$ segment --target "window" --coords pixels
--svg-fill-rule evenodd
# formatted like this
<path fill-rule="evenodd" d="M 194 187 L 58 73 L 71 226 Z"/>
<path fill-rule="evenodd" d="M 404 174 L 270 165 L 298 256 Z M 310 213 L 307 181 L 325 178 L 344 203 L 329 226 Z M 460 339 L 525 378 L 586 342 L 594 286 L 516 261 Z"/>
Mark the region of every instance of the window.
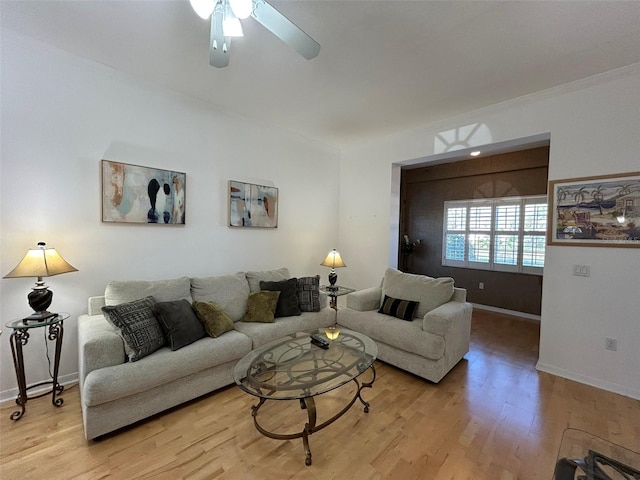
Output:
<path fill-rule="evenodd" d="M 547 220 L 547 196 L 533 196 L 445 202 L 444 210 L 443 253 L 442 265 L 536 274 L 541 274 L 544 266 Z"/>

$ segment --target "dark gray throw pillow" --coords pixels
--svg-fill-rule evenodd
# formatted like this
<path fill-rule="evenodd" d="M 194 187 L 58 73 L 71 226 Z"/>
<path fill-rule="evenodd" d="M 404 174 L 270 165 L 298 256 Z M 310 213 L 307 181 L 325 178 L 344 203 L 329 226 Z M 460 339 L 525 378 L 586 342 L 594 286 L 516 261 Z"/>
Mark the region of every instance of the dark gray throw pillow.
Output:
<path fill-rule="evenodd" d="M 301 315 L 301 311 L 298 304 L 297 287 L 297 278 L 292 278 L 287 280 L 270 282 L 260 281 L 260 286 L 261 290 L 274 291 L 280 291 L 275 313 L 276 318 L 280 317 L 295 316 Z"/>
<path fill-rule="evenodd" d="M 190 304 L 186 299 L 176 301 L 161 302 L 155 303 L 155 309 L 158 320 L 169 342 L 171 350 L 174 351 L 192 343 L 201 338 L 207 335 L 204 328 Z"/>
<path fill-rule="evenodd" d="M 165 345 L 166 341 L 153 309 L 155 303 L 153 297 L 149 296 L 138 300 L 113 306 L 103 306 L 102 310 L 106 319 L 114 328 L 124 342 L 125 348 L 129 361 L 134 362 L 152 353 Z"/>
<path fill-rule="evenodd" d="M 297 291 L 299 307 L 302 312 L 316 312 L 320 311 L 320 296 L 319 292 L 320 274 L 312 277 L 301 277 L 297 279 Z"/>
<path fill-rule="evenodd" d="M 378 312 L 381 313 L 405 320 L 412 321 L 419 302 L 392 298 L 386 295 L 385 295 L 383 303 Z"/>

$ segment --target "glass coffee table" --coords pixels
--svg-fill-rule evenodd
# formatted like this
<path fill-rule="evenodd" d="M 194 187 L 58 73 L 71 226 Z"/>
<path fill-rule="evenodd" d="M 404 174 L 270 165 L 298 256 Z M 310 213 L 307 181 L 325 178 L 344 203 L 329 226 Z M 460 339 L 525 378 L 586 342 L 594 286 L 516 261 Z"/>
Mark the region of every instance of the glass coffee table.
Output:
<path fill-rule="evenodd" d="M 369 403 L 362 398 L 363 388 L 371 388 L 376 378 L 374 363 L 377 356 L 377 346 L 373 340 L 363 334 L 343 330 L 335 340 L 329 342 L 329 349 L 324 349 L 311 343 L 310 332 L 297 333 L 279 339 L 255 349 L 240 360 L 234 369 L 234 378 L 237 385 L 246 392 L 259 398 L 259 402 L 252 407 L 251 411 L 256 429 L 262 434 L 270 438 L 281 440 L 302 438 L 306 456 L 305 462 L 307 466 L 311 465 L 312 459 L 308 438 L 311 434 L 323 429 L 345 414 L 358 399 L 363 404 L 365 413 L 369 412 Z M 308 415 L 308 420 L 301 432 L 285 434 L 271 432 L 262 427 L 258 421 L 259 410 L 267 400 L 297 400 Z M 357 387 L 355 393 L 343 409 L 327 420 L 318 425 L 315 401 L 314 397 L 343 386 L 353 381 Z M 357 378 L 367 370 L 371 370 L 372 377 L 369 382 L 362 382 Z M 323 330 L 314 333 L 328 340 Z"/>

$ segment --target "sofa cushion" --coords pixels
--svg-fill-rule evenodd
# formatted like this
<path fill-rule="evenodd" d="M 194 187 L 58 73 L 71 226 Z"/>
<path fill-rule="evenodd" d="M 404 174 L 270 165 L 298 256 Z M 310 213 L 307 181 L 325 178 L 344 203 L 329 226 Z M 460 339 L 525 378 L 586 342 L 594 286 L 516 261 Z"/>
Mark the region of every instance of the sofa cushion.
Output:
<path fill-rule="evenodd" d="M 381 313 L 401 319 L 411 321 L 414 317 L 415 311 L 418 305 L 418 302 L 407 300 L 398 299 L 385 295 L 382 305 L 377 313 Z"/>
<path fill-rule="evenodd" d="M 312 277 L 301 277 L 297 279 L 297 292 L 299 307 L 302 312 L 316 312 L 320 311 L 320 294 L 319 290 L 320 276 L 317 275 Z"/>
<path fill-rule="evenodd" d="M 422 275 L 404 273 L 394 269 L 388 268 L 385 273 L 382 289 L 382 294 L 381 303 L 385 295 L 394 298 L 399 298 L 419 302 L 418 306 L 415 313 L 416 317 L 421 318 L 430 311 L 449 301 L 453 295 L 454 281 L 451 277 L 434 278 Z"/>
<path fill-rule="evenodd" d="M 83 387 L 81 398 L 82 403 L 87 406 L 94 406 L 115 400 L 126 399 L 137 393 L 146 391 L 164 384 L 170 389 L 175 387 L 170 383 L 178 382 L 189 375 L 231 362 L 231 366 L 251 350 L 251 338 L 234 330 L 217 338 L 205 337 L 173 353 L 167 348 L 163 348 L 133 364 L 125 363 L 108 368 L 103 368 L 93 371 L 87 375 Z M 131 405 L 130 408 L 145 409 L 145 405 Z M 233 383 L 231 373 L 229 373 L 229 383 Z"/>
<path fill-rule="evenodd" d="M 297 278 L 292 278 L 287 280 L 273 282 L 267 281 L 260 281 L 260 286 L 261 290 L 276 291 L 280 291 L 275 313 L 275 318 L 293 316 L 297 316 L 301 314 L 298 302 L 297 289 Z"/>
<path fill-rule="evenodd" d="M 289 279 L 290 275 L 287 268 L 281 268 L 276 270 L 262 271 L 252 271 L 246 272 L 246 281 L 248 282 L 251 293 L 262 290 L 260 288 L 260 281 L 280 281 Z"/>
<path fill-rule="evenodd" d="M 278 300 L 280 293 L 279 291 L 260 291 L 250 293 L 247 306 L 247 311 L 242 321 L 247 322 L 273 323 Z"/>
<path fill-rule="evenodd" d="M 156 351 L 166 343 L 162 329 L 157 320 L 154 311 L 154 300 L 151 296 L 113 306 L 103 306 L 102 310 L 106 319 L 123 339 L 126 353 L 130 362 L 134 362 Z"/>
<path fill-rule="evenodd" d="M 193 308 L 198 318 L 204 327 L 208 335 L 215 338 L 226 332 L 234 329 L 234 323 L 230 316 L 218 305 L 213 302 L 203 302 L 193 301 Z"/>
<path fill-rule="evenodd" d="M 220 306 L 234 321 L 239 321 L 244 317 L 247 307 L 247 301 L 250 291 L 244 273 L 240 273 L 211 277 L 191 278 L 191 293 L 193 301 L 206 302 L 213 302 Z"/>
<path fill-rule="evenodd" d="M 157 302 L 154 306 L 155 312 L 166 338 L 169 340 L 169 344 L 172 351 L 177 350 L 205 336 L 206 332 L 188 301 L 183 299 L 181 300 L 166 302 Z"/>
<path fill-rule="evenodd" d="M 105 304 L 108 306 L 129 302 L 151 296 L 158 302 L 186 299 L 191 303 L 190 281 L 188 277 L 181 277 L 173 279 L 150 281 L 112 281 L 106 286 L 105 293 Z"/>

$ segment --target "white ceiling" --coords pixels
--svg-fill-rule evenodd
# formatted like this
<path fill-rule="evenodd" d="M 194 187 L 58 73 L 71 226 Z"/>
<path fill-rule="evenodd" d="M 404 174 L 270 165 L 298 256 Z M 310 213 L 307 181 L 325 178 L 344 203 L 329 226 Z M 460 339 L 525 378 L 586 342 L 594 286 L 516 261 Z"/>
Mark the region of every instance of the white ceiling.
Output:
<path fill-rule="evenodd" d="M 269 2 L 322 45 L 319 56 L 310 61 L 303 58 L 250 18 L 243 21 L 245 37 L 233 40 L 229 68 L 216 69 L 208 65 L 209 25 L 194 14 L 188 1 L 116 1 L 112 0 L 20 1 L 1 1 L 2 29 L 8 28 L 116 69 L 209 102 L 220 109 L 271 124 L 338 147 L 370 137 L 414 128 L 437 120 L 634 63 L 640 62 L 640 1 L 459 1 L 273 0 Z"/>

